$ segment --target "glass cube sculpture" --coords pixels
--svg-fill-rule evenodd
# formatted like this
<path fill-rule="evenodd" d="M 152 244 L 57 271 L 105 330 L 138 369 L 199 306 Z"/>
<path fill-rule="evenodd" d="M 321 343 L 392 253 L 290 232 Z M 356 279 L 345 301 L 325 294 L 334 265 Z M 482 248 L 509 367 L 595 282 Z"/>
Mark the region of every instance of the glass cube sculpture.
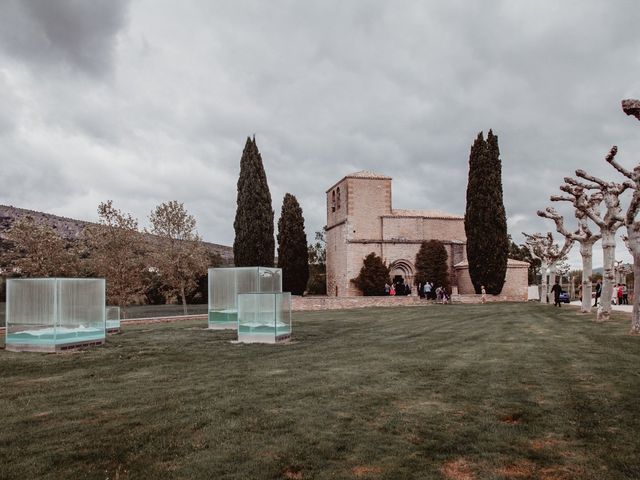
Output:
<path fill-rule="evenodd" d="M 120 307 L 114 306 L 106 306 L 106 329 L 107 333 L 114 333 L 119 332 L 120 328 Z"/>
<path fill-rule="evenodd" d="M 90 278 L 44 278 L 42 279 L 9 279 L 7 283 L 6 302 L 6 349 L 13 351 L 30 351 L 53 352 L 79 347 L 101 344 L 105 342 L 105 280 Z"/>
<path fill-rule="evenodd" d="M 291 336 L 291 295 L 288 291 L 284 293 L 247 293 L 238 295 L 238 341 L 249 343 L 275 343 L 289 340 Z"/>
<path fill-rule="evenodd" d="M 238 294 L 254 292 L 267 292 L 271 293 L 282 292 L 282 270 L 278 268 L 260 267 L 236 267 L 232 268 L 209 268 L 208 273 L 208 327 L 214 329 L 237 329 L 237 313 L 238 309 L 237 298 Z"/>

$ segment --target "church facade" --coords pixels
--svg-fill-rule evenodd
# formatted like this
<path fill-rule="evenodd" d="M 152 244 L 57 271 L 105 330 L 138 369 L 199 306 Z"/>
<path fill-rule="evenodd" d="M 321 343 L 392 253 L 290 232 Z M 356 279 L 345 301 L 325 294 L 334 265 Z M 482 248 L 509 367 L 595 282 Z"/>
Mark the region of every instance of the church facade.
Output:
<path fill-rule="evenodd" d="M 438 211 L 404 210 L 392 209 L 392 177 L 366 171 L 361 171 L 346 176 L 327 190 L 327 223 L 325 228 L 327 260 L 327 294 L 331 296 L 356 296 L 362 294 L 350 280 L 358 276 L 365 256 L 375 251 L 390 267 L 392 280 L 402 279 L 404 283 L 413 286 L 415 273 L 415 258 L 423 241 L 434 239 L 439 240 L 444 244 L 448 254 L 449 270 L 452 285 L 457 286 L 455 265 L 466 260 L 466 240 L 463 217 Z"/>
<path fill-rule="evenodd" d="M 415 259 L 422 242 L 435 239 L 443 243 L 448 255 L 449 276 L 454 291 L 463 294 L 475 294 L 470 280 L 466 258 L 466 239 L 463 216 L 432 210 L 408 210 L 394 209 L 392 205 L 392 178 L 387 176 L 367 171 L 360 171 L 344 177 L 326 191 L 327 207 L 327 223 L 325 227 L 327 279 L 327 296 L 358 296 L 362 294 L 352 281 L 359 273 L 365 257 L 373 251 L 390 267 L 391 281 L 401 281 L 411 286 L 414 293 Z M 526 299 L 528 263 L 509 260 L 504 293 L 514 300 Z"/>

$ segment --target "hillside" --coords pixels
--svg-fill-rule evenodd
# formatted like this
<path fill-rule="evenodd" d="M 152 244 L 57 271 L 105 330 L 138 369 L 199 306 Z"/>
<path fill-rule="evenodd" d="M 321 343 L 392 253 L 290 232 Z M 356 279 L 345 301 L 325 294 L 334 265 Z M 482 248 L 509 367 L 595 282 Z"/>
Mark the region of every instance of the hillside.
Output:
<path fill-rule="evenodd" d="M 69 240 L 76 240 L 81 236 L 83 229 L 92 224 L 86 221 L 68 218 L 46 213 L 10 206 L 0 205 L 0 239 L 6 239 L 6 232 L 15 221 L 27 216 L 31 216 L 37 224 L 45 225 L 51 228 L 59 234 L 62 238 Z M 208 242 L 204 243 L 208 250 L 221 256 L 224 264 L 233 264 L 233 251 L 232 247 L 222 245 Z M 155 235 L 146 234 L 151 239 L 157 238 Z"/>

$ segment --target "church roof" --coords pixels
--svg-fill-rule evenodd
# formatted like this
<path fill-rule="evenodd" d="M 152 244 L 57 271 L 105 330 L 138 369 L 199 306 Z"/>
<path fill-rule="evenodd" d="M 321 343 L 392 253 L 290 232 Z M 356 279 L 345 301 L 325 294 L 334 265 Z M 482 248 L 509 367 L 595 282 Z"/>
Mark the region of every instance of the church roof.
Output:
<path fill-rule="evenodd" d="M 526 267 L 527 268 L 529 267 L 529 263 L 524 261 L 521 261 L 509 258 L 507 261 L 507 267 L 514 267 L 518 268 L 518 267 L 522 268 Z M 454 268 L 461 268 L 468 267 L 468 262 L 469 261 L 465 260 L 454 265 Z"/>
<path fill-rule="evenodd" d="M 460 220 L 465 218 L 459 215 L 451 214 L 436 210 L 415 210 L 397 209 L 393 209 L 391 215 L 385 215 L 385 217 L 420 217 L 424 218 L 445 219 L 453 219 Z"/>
<path fill-rule="evenodd" d="M 345 178 L 359 178 L 382 179 L 387 179 L 391 180 L 391 177 L 385 175 L 370 171 L 363 170 L 345 176 Z"/>

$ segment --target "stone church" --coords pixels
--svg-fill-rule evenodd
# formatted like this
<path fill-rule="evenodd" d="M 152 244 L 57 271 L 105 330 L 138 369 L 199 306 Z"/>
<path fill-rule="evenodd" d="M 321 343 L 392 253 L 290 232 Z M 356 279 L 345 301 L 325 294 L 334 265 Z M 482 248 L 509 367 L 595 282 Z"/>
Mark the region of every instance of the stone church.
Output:
<path fill-rule="evenodd" d="M 401 210 L 392 208 L 392 178 L 369 171 L 361 171 L 346 176 L 327 190 L 326 258 L 327 274 L 327 295 L 332 296 L 357 296 L 362 294 L 350 280 L 358 275 L 365 257 L 373 251 L 389 265 L 392 281 L 401 280 L 412 287 L 414 292 L 415 258 L 423 241 L 435 239 L 441 241 L 447 249 L 451 286 L 461 294 L 475 294 L 469 277 L 466 259 L 466 238 L 464 226 L 464 217 L 433 210 Z M 505 286 L 503 293 L 517 299 L 526 299 L 528 263 L 509 259 Z"/>

